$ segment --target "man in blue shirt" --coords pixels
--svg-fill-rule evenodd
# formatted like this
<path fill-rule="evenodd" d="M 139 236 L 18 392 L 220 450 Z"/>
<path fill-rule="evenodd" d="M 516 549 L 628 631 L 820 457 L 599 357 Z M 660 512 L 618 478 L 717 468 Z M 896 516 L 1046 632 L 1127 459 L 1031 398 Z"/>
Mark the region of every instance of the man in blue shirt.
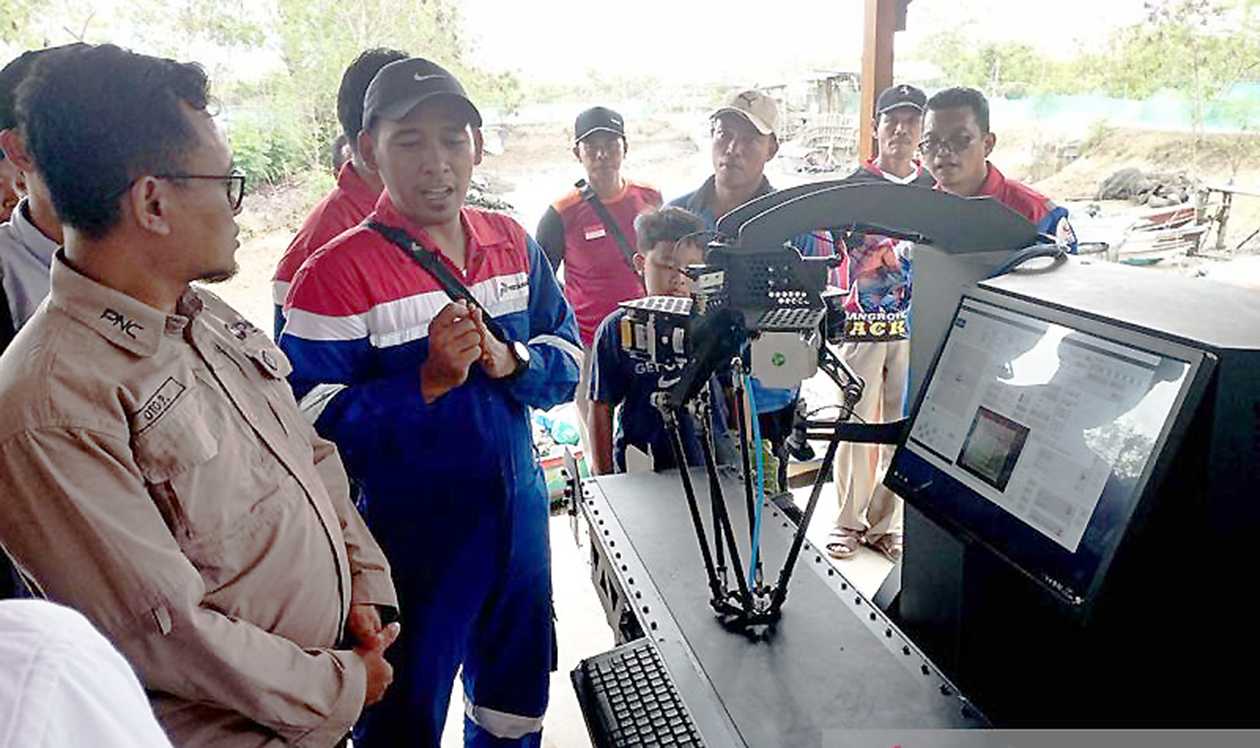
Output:
<path fill-rule="evenodd" d="M 711 114 L 712 160 L 714 172 L 698 190 L 670 201 L 669 205 L 684 208 L 700 217 L 709 229 L 715 228 L 717 219 L 745 203 L 775 191 L 763 173 L 767 162 L 776 155 L 779 145 L 776 134 L 779 117 L 778 107 L 773 99 L 759 91 L 747 90 L 738 93 Z M 762 437 L 770 441 L 780 465 L 779 476 L 781 486 L 785 486 L 787 457 L 785 443 L 792 430 L 798 390 L 765 388 L 754 378 L 752 388 Z M 830 253 L 822 234 L 804 234 L 793 239 L 791 244 L 806 256 Z"/>
<path fill-rule="evenodd" d="M 654 470 L 660 471 L 678 466 L 669 435 L 659 410 L 652 404 L 652 395 L 675 382 L 682 365 L 662 365 L 632 358 L 621 346 L 620 324 L 626 312 L 618 308 L 605 318 L 597 330 L 593 345 L 594 357 L 589 395 L 592 403 L 591 431 L 593 468 L 595 475 L 627 471 L 626 452 L 632 448 L 651 456 Z M 643 278 L 648 296 L 689 296 L 691 280 L 683 272 L 684 267 L 704 262 L 703 236 L 704 224 L 697 216 L 679 208 L 670 207 L 639 216 L 635 223 L 638 250 L 634 256 L 635 267 Z M 679 424 L 688 466 L 704 465 L 698 428 L 689 416 L 683 416 Z M 719 399 L 713 403 L 714 433 L 725 433 L 725 412 Z M 614 436 L 613 413 L 620 406 L 620 420 Z"/>

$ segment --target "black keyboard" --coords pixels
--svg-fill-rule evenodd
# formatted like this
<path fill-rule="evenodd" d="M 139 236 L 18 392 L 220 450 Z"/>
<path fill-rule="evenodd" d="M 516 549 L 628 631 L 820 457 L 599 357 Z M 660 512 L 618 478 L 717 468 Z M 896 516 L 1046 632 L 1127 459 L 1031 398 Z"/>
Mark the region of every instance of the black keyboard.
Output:
<path fill-rule="evenodd" d="M 583 661 L 571 675 L 585 714 L 589 731 L 597 748 L 620 748 L 658 746 L 700 748 L 704 744 L 663 663 L 659 652 L 650 639 L 643 638 Z"/>

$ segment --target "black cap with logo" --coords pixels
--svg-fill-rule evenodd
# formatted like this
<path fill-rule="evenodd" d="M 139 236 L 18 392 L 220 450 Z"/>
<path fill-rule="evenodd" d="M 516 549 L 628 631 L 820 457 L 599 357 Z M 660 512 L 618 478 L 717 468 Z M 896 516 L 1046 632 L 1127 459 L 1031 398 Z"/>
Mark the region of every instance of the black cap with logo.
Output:
<path fill-rule="evenodd" d="M 912 107 L 921 113 L 926 111 L 927 95 L 920 89 L 911 85 L 901 84 L 888 87 L 882 91 L 878 97 L 876 105 L 876 117 L 892 110 L 905 107 Z"/>
<path fill-rule="evenodd" d="M 584 111 L 577 116 L 574 127 L 575 143 L 580 142 L 589 135 L 600 131 L 609 132 L 624 138 L 624 120 L 620 114 L 610 109 L 597 106 Z"/>
<path fill-rule="evenodd" d="M 482 117 L 457 79 L 448 71 L 435 63 L 422 58 L 409 58 L 390 63 L 382 68 L 371 81 L 365 93 L 363 124 L 365 129 L 369 128 L 378 117 L 390 120 L 402 119 L 418 105 L 435 97 L 448 97 L 463 103 L 468 108 L 469 122 L 474 127 L 482 126 Z"/>

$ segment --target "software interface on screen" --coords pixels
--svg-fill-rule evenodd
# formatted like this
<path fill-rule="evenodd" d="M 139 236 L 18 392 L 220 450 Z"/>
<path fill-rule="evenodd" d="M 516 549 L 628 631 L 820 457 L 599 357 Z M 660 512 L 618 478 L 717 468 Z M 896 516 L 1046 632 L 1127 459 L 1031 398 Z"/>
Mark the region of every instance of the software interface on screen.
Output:
<path fill-rule="evenodd" d="M 1188 363 L 1144 351 L 966 297 L 962 303 L 910 433 L 906 447 L 1073 555 L 1085 544 L 1102 545 L 1114 539 L 1111 524 L 1128 517 L 1136 485 L 1173 410 L 1189 368 Z"/>

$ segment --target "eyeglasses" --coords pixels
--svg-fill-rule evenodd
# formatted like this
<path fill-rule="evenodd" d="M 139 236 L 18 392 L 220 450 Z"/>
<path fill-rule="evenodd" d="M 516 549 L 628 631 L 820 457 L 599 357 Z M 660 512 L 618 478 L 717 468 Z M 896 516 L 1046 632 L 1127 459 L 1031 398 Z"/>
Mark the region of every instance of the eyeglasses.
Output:
<path fill-rule="evenodd" d="M 217 180 L 226 182 L 226 191 L 229 203 L 233 211 L 238 210 L 243 202 L 246 182 L 246 175 L 239 169 L 233 169 L 228 175 L 208 175 L 173 173 L 153 175 L 156 179 L 177 180 Z"/>
<path fill-rule="evenodd" d="M 964 133 L 957 133 L 949 138 L 941 139 L 930 136 L 923 138 L 918 144 L 919 151 L 926 156 L 934 156 L 943 151 L 957 156 L 971 146 L 975 139 Z"/>
<path fill-rule="evenodd" d="M 226 195 L 230 206 L 233 211 L 239 210 L 242 205 L 246 182 L 246 175 L 239 169 L 234 169 L 227 175 L 208 175 L 177 173 L 171 173 L 151 175 L 153 178 L 173 181 L 182 180 L 217 180 L 226 182 Z M 110 200 L 116 199 L 128 191 L 142 177 L 138 177 L 110 196 Z"/>

